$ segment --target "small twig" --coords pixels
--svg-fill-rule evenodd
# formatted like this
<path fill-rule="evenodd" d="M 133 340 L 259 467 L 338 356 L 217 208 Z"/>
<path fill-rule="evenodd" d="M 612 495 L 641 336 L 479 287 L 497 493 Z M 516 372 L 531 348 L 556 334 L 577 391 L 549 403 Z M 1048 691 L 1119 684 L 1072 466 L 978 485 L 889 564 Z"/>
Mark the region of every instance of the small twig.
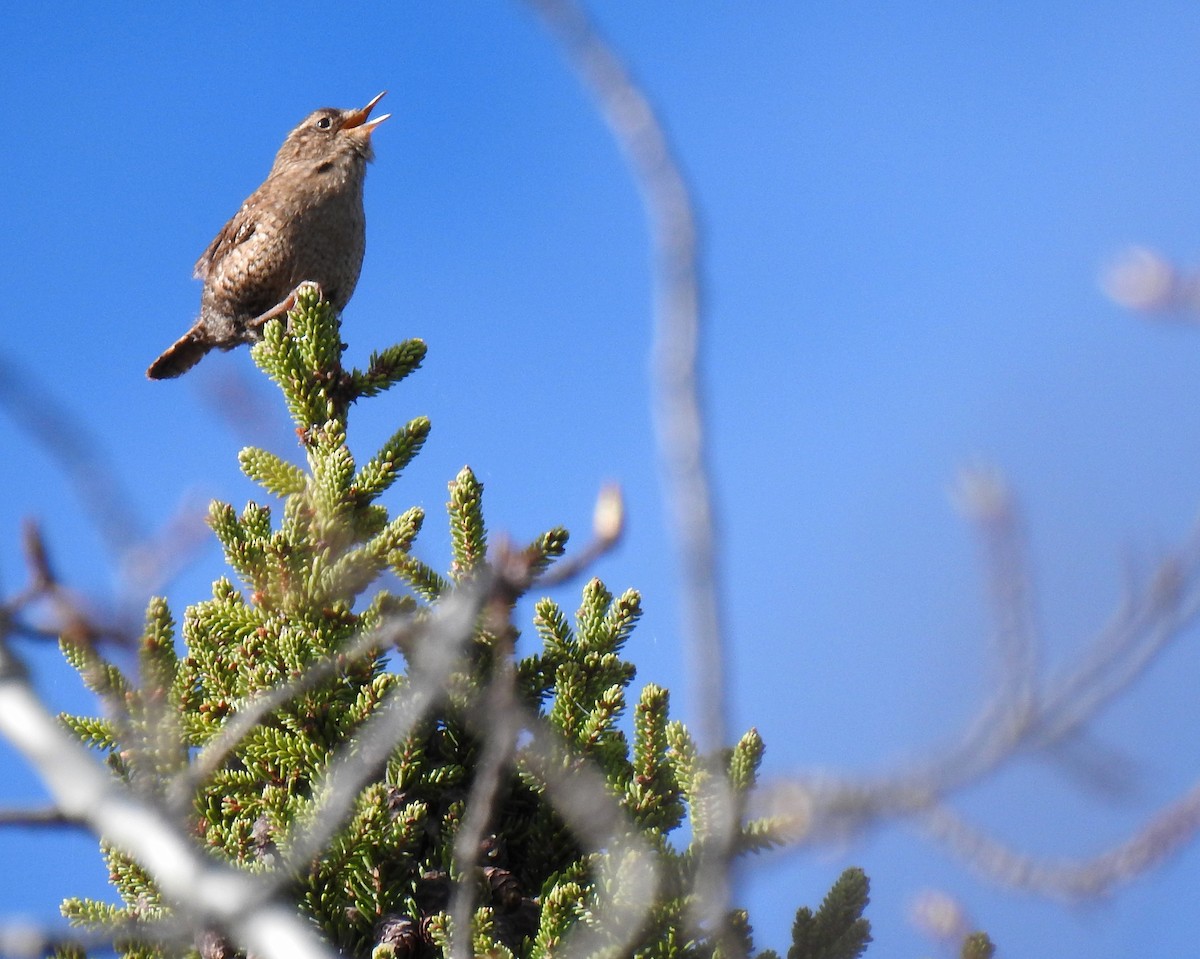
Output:
<path fill-rule="evenodd" d="M 37 828 L 45 828 L 78 827 L 87 825 L 81 819 L 67 814 L 54 806 L 36 809 L 0 808 L 0 827 Z"/>
<path fill-rule="evenodd" d="M 1156 578 L 1130 596 L 1108 626 L 1093 639 L 1075 667 L 1062 678 L 1041 682 L 1040 694 L 1015 705 L 1006 690 L 987 701 L 956 743 L 944 755 L 884 781 L 878 786 L 884 794 L 915 790 L 942 797 L 982 779 L 1021 752 L 1047 751 L 1078 735 L 1099 712 L 1132 683 L 1200 616 L 1200 544 L 1193 541 L 1176 556 L 1164 561 Z M 1019 650 L 1024 640 L 1011 639 L 1022 676 L 1033 666 L 1030 654 Z M 1008 619 L 1017 623 L 1027 614 L 1013 612 Z M 1034 679 L 1013 679 L 1031 689 Z M 1026 603 L 1020 595 L 1013 595 L 1010 601 Z M 1020 629 L 1036 631 L 1032 624 Z"/>
<path fill-rule="evenodd" d="M 1125 609 L 1092 645 L 1092 649 L 1070 673 L 1047 686 L 1044 723 L 1053 734 L 1061 737 L 1079 728 L 1145 672 L 1185 629 L 1200 617 L 1200 542 L 1194 540 L 1177 555 L 1164 560 L 1152 580 L 1132 595 Z"/>
<path fill-rule="evenodd" d="M 976 526 L 984 553 L 984 569 L 993 610 L 996 647 L 1000 670 L 998 698 L 1009 723 L 1017 727 L 1036 711 L 1039 636 L 1036 621 L 1027 544 L 1023 534 L 1023 518 L 1015 497 L 1004 478 L 995 469 L 977 468 L 963 471 L 958 484 L 957 499 L 961 509 Z"/>
<path fill-rule="evenodd" d="M 58 586 L 58 579 L 51 567 L 44 541 L 39 527 L 33 520 L 25 520 L 22 529 L 22 544 L 30 577 L 29 590 L 35 594 L 44 593 Z"/>
<path fill-rule="evenodd" d="M 83 609 L 82 602 L 61 584 L 51 565 L 46 545 L 38 524 L 27 519 L 23 525 L 23 544 L 30 581 L 24 593 L 13 602 L 17 605 L 32 604 L 39 601 L 47 603 L 54 612 L 56 619 L 54 631 L 64 639 L 81 644 L 92 645 L 104 639 L 112 640 L 126 638 L 118 630 L 101 628 L 94 617 Z"/>
<path fill-rule="evenodd" d="M 946 806 L 948 796 L 992 773 L 1019 753 L 1052 752 L 1080 734 L 1101 708 L 1142 674 L 1157 656 L 1200 616 L 1200 547 L 1195 542 L 1163 564 L 1156 578 L 1130 596 L 1109 626 L 1098 635 L 1080 664 L 1059 682 L 1046 684 L 1027 710 L 1014 710 L 1007 691 L 985 704 L 961 738 L 945 755 L 893 775 L 865 781 L 795 779 L 760 788 L 754 799 L 757 814 L 780 821 L 780 841 L 809 844 L 832 833 L 842 835 L 895 818 L 916 818 L 960 856 L 999 881 L 1059 898 L 1092 897 L 1149 869 L 1200 833 L 1200 785 L 1155 817 L 1130 840 L 1106 854 L 1083 862 L 1054 862 L 1013 851 L 970 826 Z"/>
<path fill-rule="evenodd" d="M 536 578 L 535 583 L 539 588 L 547 588 L 567 582 L 584 572 L 616 546 L 624 532 L 625 518 L 623 496 L 618 484 L 608 484 L 600 489 L 593 513 L 593 537 L 583 550 L 551 567 L 547 571 Z"/>

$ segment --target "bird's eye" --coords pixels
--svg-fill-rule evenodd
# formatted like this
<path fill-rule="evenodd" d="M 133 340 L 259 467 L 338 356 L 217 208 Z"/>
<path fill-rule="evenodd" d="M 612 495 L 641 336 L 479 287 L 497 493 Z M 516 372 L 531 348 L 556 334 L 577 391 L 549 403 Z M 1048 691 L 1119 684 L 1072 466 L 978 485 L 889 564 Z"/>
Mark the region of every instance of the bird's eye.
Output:
<path fill-rule="evenodd" d="M 320 129 L 325 130 L 330 128 L 332 124 L 331 118 L 326 116 L 319 118 L 315 125 Z"/>

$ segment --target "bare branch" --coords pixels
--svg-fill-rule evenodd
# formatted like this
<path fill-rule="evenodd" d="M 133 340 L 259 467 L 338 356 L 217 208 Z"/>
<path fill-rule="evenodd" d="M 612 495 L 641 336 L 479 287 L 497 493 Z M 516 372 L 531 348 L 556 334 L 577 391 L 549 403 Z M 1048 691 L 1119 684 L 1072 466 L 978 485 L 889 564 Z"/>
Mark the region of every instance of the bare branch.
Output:
<path fill-rule="evenodd" d="M 0 808 L 0 827 L 39 828 L 49 827 L 54 828 L 84 826 L 83 821 L 76 817 L 70 816 L 56 807 L 26 808 Z"/>
<path fill-rule="evenodd" d="M 1047 685 L 1044 722 L 1051 738 L 1062 737 L 1078 729 L 1141 676 L 1200 614 L 1200 543 L 1195 536 L 1185 549 L 1163 560 L 1153 578 L 1139 589 L 1134 590 L 1122 608 L 1073 669 L 1063 677 Z"/>
<path fill-rule="evenodd" d="M 1078 861 L 1050 860 L 1016 852 L 973 827 L 944 805 L 932 809 L 922 820 L 930 835 L 944 843 L 963 859 L 992 879 L 1007 886 L 1037 893 L 1048 898 L 1072 901 L 1104 895 L 1117 885 L 1131 881 L 1176 853 L 1200 833 L 1200 783 L 1180 799 L 1155 815 L 1127 841 L 1093 858 Z"/>
<path fill-rule="evenodd" d="M 536 583 L 540 588 L 549 588 L 566 582 L 587 570 L 618 543 L 624 531 L 625 518 L 623 497 L 620 487 L 615 484 L 608 484 L 601 489 L 597 497 L 593 518 L 593 538 L 580 552 L 556 564 L 537 578 Z"/>
<path fill-rule="evenodd" d="M 1157 865 L 1200 831 L 1200 785 L 1155 817 L 1130 840 L 1106 854 L 1081 862 L 1052 861 L 1008 848 L 966 823 L 946 805 L 950 796 L 1023 754 L 1040 753 L 1057 760 L 1068 746 L 1080 742 L 1088 723 L 1119 693 L 1127 689 L 1200 613 L 1200 546 L 1195 538 L 1176 555 L 1166 558 L 1151 581 L 1131 591 L 1109 625 L 1094 639 L 1076 666 L 1061 679 L 1043 684 L 1041 695 L 1022 695 L 1037 686 L 1031 647 L 1036 631 L 1027 597 L 1028 565 L 1015 532 L 1019 527 L 1010 494 L 992 478 L 975 475 L 962 492 L 968 511 L 982 524 L 988 541 L 988 568 L 997 606 L 1007 680 L 996 697 L 986 702 L 958 740 L 945 753 L 886 776 L 857 781 L 836 777 L 800 777 L 761 788 L 752 800 L 755 813 L 776 821 L 780 841 L 805 844 L 858 831 L 894 818 L 913 818 L 970 864 L 1000 882 L 1057 898 L 1074 899 L 1096 895 Z"/>
<path fill-rule="evenodd" d="M 245 873 L 223 865 L 198 851 L 164 815 L 111 776 L 42 704 L 25 677 L 25 669 L 6 646 L 0 642 L 0 730 L 36 770 L 63 814 L 86 823 L 94 832 L 134 858 L 145 868 L 165 896 L 176 903 L 179 913 L 197 930 L 215 925 L 225 929 L 243 948 L 265 959 L 332 959 L 333 954 L 289 905 L 271 899 L 263 882 Z"/>
<path fill-rule="evenodd" d="M 659 458 L 683 576 L 684 618 L 699 741 L 707 751 L 720 750 L 729 742 L 722 598 L 716 538 L 715 499 L 708 470 L 699 358 L 702 312 L 698 225 L 688 187 L 665 130 L 647 96 L 575 0 L 526 0 L 557 38 L 593 98 L 629 164 L 649 220 L 655 289 L 655 405 Z M 712 808 L 726 814 L 713 817 L 712 838 L 697 874 L 695 928 L 716 931 L 727 955 L 736 956 L 741 949 L 734 938 L 723 934 L 730 901 L 730 867 L 737 827 L 732 817 L 736 804 L 718 797 Z M 720 773 L 713 780 L 715 790 L 727 789 Z"/>
<path fill-rule="evenodd" d="M 995 643 L 1001 672 L 998 692 L 1001 708 L 1009 714 L 1008 721 L 1018 726 L 1037 709 L 1038 640 L 1027 547 L 1024 538 L 1020 512 L 1013 493 L 997 470 L 976 468 L 961 473 L 957 497 L 960 507 L 977 528 L 983 548 L 985 572 L 995 619 Z"/>
<path fill-rule="evenodd" d="M 698 361 L 701 326 L 701 303 L 698 229 L 690 193 L 663 126 L 649 100 L 623 64 L 574 0 L 527 0 L 562 45 L 626 157 L 646 210 L 654 249 L 656 388 L 659 453 L 684 576 L 685 618 L 693 662 L 696 702 L 704 704 L 698 720 L 701 742 L 711 750 L 728 742 L 720 584 L 716 548 L 714 499 L 708 474 Z"/>

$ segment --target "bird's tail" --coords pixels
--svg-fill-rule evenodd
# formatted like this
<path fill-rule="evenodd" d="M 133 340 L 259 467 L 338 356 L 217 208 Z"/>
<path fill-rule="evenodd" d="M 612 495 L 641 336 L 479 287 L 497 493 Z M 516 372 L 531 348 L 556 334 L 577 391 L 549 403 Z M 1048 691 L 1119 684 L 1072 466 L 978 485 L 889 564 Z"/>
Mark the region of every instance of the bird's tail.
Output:
<path fill-rule="evenodd" d="M 212 341 L 203 336 L 198 325 L 190 330 L 163 353 L 151 364 L 146 374 L 149 379 L 158 380 L 178 377 L 196 365 L 213 347 Z"/>

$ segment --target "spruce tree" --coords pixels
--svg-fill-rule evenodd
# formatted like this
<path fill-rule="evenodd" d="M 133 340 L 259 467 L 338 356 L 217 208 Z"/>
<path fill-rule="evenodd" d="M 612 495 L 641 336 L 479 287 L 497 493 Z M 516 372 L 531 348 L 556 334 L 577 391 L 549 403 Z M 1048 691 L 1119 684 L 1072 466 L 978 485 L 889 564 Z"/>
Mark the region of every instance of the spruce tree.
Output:
<path fill-rule="evenodd" d="M 566 548 L 567 531 L 552 528 L 522 550 L 489 543 L 479 480 L 466 468 L 448 485 L 452 568 L 438 573 L 409 551 L 426 517 L 414 507 L 394 515 L 380 500 L 424 444 L 431 424 L 419 417 L 400 427 L 372 459 L 358 466 L 347 447 L 348 415 L 355 403 L 385 391 L 418 368 L 426 347 L 413 339 L 372 355 L 365 370 L 344 368 L 338 316 L 308 290 L 285 321 L 271 321 L 251 355 L 278 386 L 296 425 L 304 467 L 253 447 L 240 452 L 240 468 L 281 504 L 212 504 L 209 521 L 239 582 L 220 577 L 208 599 L 187 608 L 180 628 L 162 598 L 149 603 L 136 677 L 128 677 L 90 646 L 63 640 L 62 649 L 89 687 L 113 707 L 104 717 L 63 716 L 78 737 L 105 754 L 114 774 L 186 820 L 198 843 L 218 858 L 281 883 L 332 946 L 346 957 L 449 956 L 455 917 L 470 924 L 464 955 L 550 957 L 569 937 L 589 933 L 587 954 L 687 957 L 755 955 L 748 916 L 735 910 L 720 928 L 693 931 L 694 879 L 712 840 L 713 803 L 722 798 L 738 810 L 735 855 L 776 844 L 782 824 L 745 818 L 739 811 L 756 778 L 765 745 L 753 729 L 720 755 L 703 756 L 683 723 L 670 719 L 668 691 L 652 683 L 633 691 L 635 668 L 622 654 L 642 611 L 634 589 L 616 595 L 596 578 L 587 583 L 573 615 L 547 597 L 533 604 L 539 651 L 517 656 L 516 604 Z M 107 845 L 103 849 L 121 904 L 70 898 L 61 907 L 71 922 L 97 931 L 120 924 L 123 956 L 230 955 L 229 944 L 200 941 L 190 952 L 136 934 L 172 911 L 140 864 Z M 787 959 L 853 959 L 869 942 L 866 875 L 852 868 L 837 881 L 818 911 L 799 910 Z M 400 740 L 387 740 L 378 762 L 360 761 L 345 810 L 337 807 L 337 776 L 370 749 L 365 731 L 411 706 Z M 614 812 L 610 821 L 563 798 L 573 788 L 588 788 Z M 470 614 L 458 646 L 443 620 L 455 603 Z M 618 930 L 605 918 L 632 906 L 641 924 Z M 658 878 L 650 901 L 630 903 L 647 875 Z M 633 695 L 628 735 L 621 725 Z"/>

